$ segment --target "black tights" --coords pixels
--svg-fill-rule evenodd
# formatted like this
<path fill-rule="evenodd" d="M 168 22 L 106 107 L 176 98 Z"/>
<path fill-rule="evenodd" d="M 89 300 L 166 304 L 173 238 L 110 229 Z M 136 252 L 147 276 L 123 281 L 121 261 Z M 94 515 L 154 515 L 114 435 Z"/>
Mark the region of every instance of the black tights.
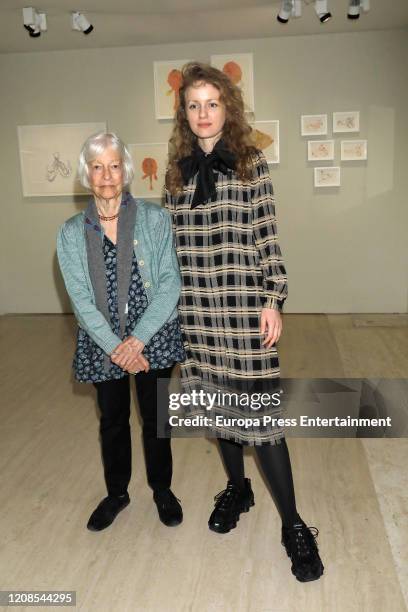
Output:
<path fill-rule="evenodd" d="M 290 458 L 286 441 L 283 437 L 278 443 L 272 445 L 254 446 L 264 475 L 268 483 L 283 524 L 290 527 L 300 519 L 297 512 Z M 234 484 L 240 489 L 244 489 L 244 472 L 243 449 L 242 445 L 231 440 L 218 439 L 221 452 L 229 479 Z"/>

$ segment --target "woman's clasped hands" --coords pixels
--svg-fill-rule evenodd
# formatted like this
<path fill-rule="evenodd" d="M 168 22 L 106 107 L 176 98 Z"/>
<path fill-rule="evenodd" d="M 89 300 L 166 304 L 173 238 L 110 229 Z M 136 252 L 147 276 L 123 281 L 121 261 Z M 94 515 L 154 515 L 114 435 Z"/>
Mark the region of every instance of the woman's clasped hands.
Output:
<path fill-rule="evenodd" d="M 150 367 L 148 360 L 143 356 L 142 352 L 145 345 L 142 341 L 133 336 L 129 336 L 118 345 L 111 354 L 110 356 L 113 363 L 132 374 L 136 374 L 142 371 L 148 372 Z"/>

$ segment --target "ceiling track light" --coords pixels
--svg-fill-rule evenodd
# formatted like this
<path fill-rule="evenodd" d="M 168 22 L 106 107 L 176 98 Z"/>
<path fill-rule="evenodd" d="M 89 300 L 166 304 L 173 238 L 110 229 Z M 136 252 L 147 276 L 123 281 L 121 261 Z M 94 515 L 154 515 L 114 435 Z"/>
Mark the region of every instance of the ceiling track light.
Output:
<path fill-rule="evenodd" d="M 86 35 L 92 32 L 94 28 L 93 26 L 83 14 L 79 12 L 73 12 L 72 15 L 72 30 L 82 31 Z"/>
<path fill-rule="evenodd" d="M 277 19 L 280 23 L 285 24 L 288 22 L 290 17 L 294 11 L 295 5 L 295 0 L 282 0 L 281 8 L 277 16 Z"/>
<path fill-rule="evenodd" d="M 321 23 L 325 23 L 330 20 L 332 16 L 328 9 L 328 0 L 315 0 L 315 11 Z"/>
<path fill-rule="evenodd" d="M 349 20 L 355 20 L 359 18 L 360 14 L 360 0 L 350 0 L 349 5 L 347 16 Z"/>
<path fill-rule="evenodd" d="M 44 12 L 40 13 L 35 8 L 31 7 L 24 7 L 23 10 L 23 23 L 24 27 L 29 33 L 30 37 L 39 37 L 42 31 L 47 31 L 46 15 Z"/>
<path fill-rule="evenodd" d="M 281 7 L 277 17 L 278 22 L 284 24 L 288 23 L 290 17 L 300 17 L 302 13 L 302 0 L 281 0 Z M 325 23 L 330 20 L 332 16 L 328 9 L 328 0 L 314 0 L 315 10 L 320 22 Z"/>
<path fill-rule="evenodd" d="M 370 9 L 370 0 L 349 0 L 349 6 L 347 15 L 348 19 L 353 20 L 357 20 L 360 16 L 360 11 L 362 8 L 363 12 L 368 12 Z"/>

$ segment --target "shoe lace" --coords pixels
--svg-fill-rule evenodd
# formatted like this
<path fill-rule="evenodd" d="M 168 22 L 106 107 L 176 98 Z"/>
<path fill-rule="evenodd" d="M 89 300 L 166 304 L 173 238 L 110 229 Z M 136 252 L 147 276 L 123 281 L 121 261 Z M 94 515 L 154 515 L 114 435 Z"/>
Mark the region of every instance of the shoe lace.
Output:
<path fill-rule="evenodd" d="M 234 502 L 236 498 L 237 494 L 235 487 L 231 484 L 227 484 L 227 488 L 217 494 L 214 498 L 214 500 L 216 503 L 215 507 L 218 509 L 228 509 Z"/>
<path fill-rule="evenodd" d="M 308 527 L 304 525 L 294 527 L 289 530 L 289 541 L 292 554 L 302 558 L 311 556 L 317 552 L 317 546 L 316 541 L 319 531 L 316 527 Z"/>

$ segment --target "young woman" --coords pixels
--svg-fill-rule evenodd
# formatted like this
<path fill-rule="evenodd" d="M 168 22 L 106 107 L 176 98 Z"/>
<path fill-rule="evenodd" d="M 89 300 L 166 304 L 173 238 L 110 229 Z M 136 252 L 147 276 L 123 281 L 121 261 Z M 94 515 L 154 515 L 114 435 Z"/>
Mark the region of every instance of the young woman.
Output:
<path fill-rule="evenodd" d="M 251 130 L 245 118 L 241 92 L 224 73 L 208 65 L 192 62 L 183 67 L 179 106 L 176 113 L 166 183 L 166 205 L 172 214 L 182 285 L 179 307 L 187 357 L 180 369 L 185 388 L 208 389 L 242 387 L 242 381 L 250 382 L 255 390 L 268 381 L 279 380 L 279 365 L 276 347 L 282 328 L 280 312 L 287 294 L 286 274 L 277 238 L 273 191 L 265 158 L 251 143 Z M 211 423 L 210 427 L 217 438 L 229 479 L 225 490 L 217 495 L 215 507 L 209 519 L 209 529 L 223 534 L 235 527 L 241 513 L 255 504 L 250 480 L 244 476 L 243 444 L 253 445 L 275 500 L 282 522 L 282 542 L 292 562 L 292 571 L 299 581 L 317 580 L 324 571 L 315 540 L 318 530 L 307 526 L 297 513 L 290 460 L 283 430 L 272 425 L 249 427 L 242 419 L 224 418 L 220 425 Z M 251 409 L 218 405 L 218 415 L 225 417 L 248 416 Z M 190 410 L 208 416 L 205 405 Z"/>

